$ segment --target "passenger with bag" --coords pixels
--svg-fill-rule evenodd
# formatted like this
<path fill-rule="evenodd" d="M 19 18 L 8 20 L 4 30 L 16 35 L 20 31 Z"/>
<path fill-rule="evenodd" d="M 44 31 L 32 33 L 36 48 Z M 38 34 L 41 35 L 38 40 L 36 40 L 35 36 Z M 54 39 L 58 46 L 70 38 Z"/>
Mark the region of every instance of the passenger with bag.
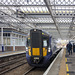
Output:
<path fill-rule="evenodd" d="M 69 53 L 69 56 L 71 54 L 72 56 L 72 44 L 69 42 L 66 47 L 67 47 L 67 49 Z"/>

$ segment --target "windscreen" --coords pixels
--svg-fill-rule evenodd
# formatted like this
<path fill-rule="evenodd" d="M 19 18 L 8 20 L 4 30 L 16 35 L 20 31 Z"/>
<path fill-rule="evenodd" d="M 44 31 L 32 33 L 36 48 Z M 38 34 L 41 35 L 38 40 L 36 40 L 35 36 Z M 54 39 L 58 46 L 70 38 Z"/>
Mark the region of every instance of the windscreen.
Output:
<path fill-rule="evenodd" d="M 37 48 L 41 47 L 40 46 L 40 36 L 38 32 L 34 33 L 36 32 L 32 33 L 32 47 Z"/>
<path fill-rule="evenodd" d="M 32 32 L 31 33 L 31 44 L 32 48 L 40 48 L 40 47 L 42 44 L 42 36 L 40 31 L 34 31 Z"/>

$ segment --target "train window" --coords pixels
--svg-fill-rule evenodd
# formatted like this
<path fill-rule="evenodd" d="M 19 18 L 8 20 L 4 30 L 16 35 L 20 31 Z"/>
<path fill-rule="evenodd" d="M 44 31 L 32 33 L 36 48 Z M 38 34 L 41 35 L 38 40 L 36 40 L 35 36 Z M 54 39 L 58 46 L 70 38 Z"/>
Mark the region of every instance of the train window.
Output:
<path fill-rule="evenodd" d="M 43 40 L 43 47 L 47 47 L 47 40 Z"/>

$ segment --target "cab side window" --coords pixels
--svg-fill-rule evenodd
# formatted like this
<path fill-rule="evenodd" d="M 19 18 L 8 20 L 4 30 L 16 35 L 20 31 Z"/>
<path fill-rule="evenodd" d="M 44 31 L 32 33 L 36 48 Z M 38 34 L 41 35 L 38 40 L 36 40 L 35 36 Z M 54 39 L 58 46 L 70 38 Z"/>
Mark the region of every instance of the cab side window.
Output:
<path fill-rule="evenodd" d="M 47 40 L 43 40 L 43 47 L 47 47 Z"/>

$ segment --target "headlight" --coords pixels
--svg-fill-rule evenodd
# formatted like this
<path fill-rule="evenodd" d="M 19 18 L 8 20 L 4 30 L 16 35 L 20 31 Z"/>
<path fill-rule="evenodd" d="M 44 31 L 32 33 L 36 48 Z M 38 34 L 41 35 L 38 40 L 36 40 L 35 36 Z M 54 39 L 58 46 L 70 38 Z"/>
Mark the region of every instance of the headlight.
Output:
<path fill-rule="evenodd" d="M 26 51 L 28 51 L 28 47 L 26 47 Z"/>
<path fill-rule="evenodd" d="M 50 46 L 48 49 L 48 52 L 52 51 L 51 50 Z"/>

